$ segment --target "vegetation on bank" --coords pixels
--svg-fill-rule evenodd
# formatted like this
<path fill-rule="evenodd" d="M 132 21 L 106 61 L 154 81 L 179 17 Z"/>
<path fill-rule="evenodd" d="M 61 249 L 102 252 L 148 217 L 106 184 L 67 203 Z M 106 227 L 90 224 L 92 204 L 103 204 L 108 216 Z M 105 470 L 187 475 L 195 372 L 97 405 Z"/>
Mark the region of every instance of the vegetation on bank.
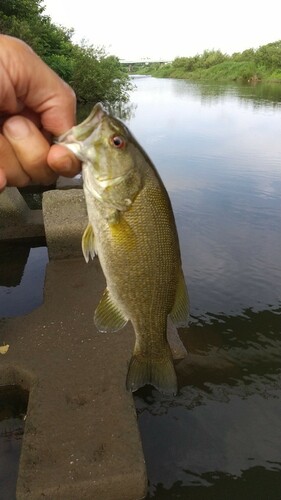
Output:
<path fill-rule="evenodd" d="M 198 54 L 192 57 L 178 57 L 168 64 L 158 63 L 144 64 L 137 66 L 132 66 L 130 71 L 139 74 L 149 74 L 156 77 L 181 78 L 186 79 L 228 81 L 274 81 L 281 82 L 281 40 L 262 46 L 257 49 L 248 49 L 240 53 L 235 53 L 231 55 L 224 54 L 218 50 L 205 51 L 200 55 Z"/>
<path fill-rule="evenodd" d="M 44 14 L 45 8 L 42 4 L 42 0 L 0 0 L 0 33 L 17 37 L 27 42 L 40 57 L 68 83 L 72 86 L 80 102 L 94 103 L 100 101 L 111 105 L 122 102 L 126 102 L 131 85 L 127 71 L 116 56 L 106 54 L 103 48 L 98 48 L 84 43 L 80 45 L 72 43 L 74 30 L 64 28 L 53 23 L 50 17 Z"/>

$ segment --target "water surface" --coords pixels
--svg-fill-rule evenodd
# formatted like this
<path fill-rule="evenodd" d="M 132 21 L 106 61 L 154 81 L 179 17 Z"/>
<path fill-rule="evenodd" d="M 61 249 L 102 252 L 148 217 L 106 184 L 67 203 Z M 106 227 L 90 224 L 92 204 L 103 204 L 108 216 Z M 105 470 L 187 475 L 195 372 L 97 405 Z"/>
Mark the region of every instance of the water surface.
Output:
<path fill-rule="evenodd" d="M 15 317 L 29 313 L 43 303 L 43 291 L 46 266 L 48 262 L 48 254 L 46 246 L 42 246 L 42 242 L 39 243 L 34 240 L 23 241 L 15 242 L 0 242 L 0 258 L 1 262 L 0 269 L 0 318 Z"/>
<path fill-rule="evenodd" d="M 143 389 L 135 396 L 135 400 L 149 475 L 149 499 L 216 499 L 235 498 L 281 499 L 281 385 L 281 149 L 281 86 L 196 84 L 184 81 L 143 78 L 134 80 L 138 90 L 133 94 L 134 114 L 128 122 L 131 129 L 152 158 L 164 181 L 172 201 L 180 238 L 184 272 L 187 280 L 191 302 L 190 328 L 180 332 L 190 356 L 177 364 L 181 393 L 175 398 L 165 398 L 155 390 Z"/>

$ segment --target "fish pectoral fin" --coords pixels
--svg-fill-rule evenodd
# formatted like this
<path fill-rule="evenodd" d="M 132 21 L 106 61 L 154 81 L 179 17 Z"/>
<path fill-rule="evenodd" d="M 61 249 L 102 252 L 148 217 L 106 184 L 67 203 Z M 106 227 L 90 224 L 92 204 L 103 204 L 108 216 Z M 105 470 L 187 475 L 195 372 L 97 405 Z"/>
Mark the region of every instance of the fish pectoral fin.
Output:
<path fill-rule="evenodd" d="M 112 216 L 108 222 L 111 236 L 116 244 L 124 247 L 127 251 L 135 249 L 136 245 L 136 235 L 134 230 L 131 226 L 126 220 L 122 212 L 119 211 L 115 213 L 114 219 Z"/>
<path fill-rule="evenodd" d="M 180 275 L 177 286 L 175 301 L 172 309 L 169 315 L 172 321 L 176 327 L 186 327 L 188 323 L 189 315 L 189 299 L 186 285 L 184 277 L 182 270 L 181 269 Z"/>
<path fill-rule="evenodd" d="M 163 394 L 176 395 L 178 391 L 177 383 L 177 379 L 171 355 L 167 354 L 163 359 L 157 359 L 157 360 L 141 354 L 134 354 L 132 357 L 129 365 L 126 383 L 127 390 L 134 392 L 135 391 L 147 384 L 151 384 Z"/>
<path fill-rule="evenodd" d="M 86 262 L 88 263 L 91 256 L 92 260 L 97 253 L 95 246 L 95 240 L 94 233 L 92 225 L 89 222 L 83 234 L 82 239 L 82 251 Z"/>
<path fill-rule="evenodd" d="M 100 332 L 115 332 L 123 328 L 126 324 L 128 320 L 120 309 L 116 304 L 112 298 L 108 289 L 106 289 L 99 303 L 95 312 L 94 319 L 95 324 L 97 328 Z"/>

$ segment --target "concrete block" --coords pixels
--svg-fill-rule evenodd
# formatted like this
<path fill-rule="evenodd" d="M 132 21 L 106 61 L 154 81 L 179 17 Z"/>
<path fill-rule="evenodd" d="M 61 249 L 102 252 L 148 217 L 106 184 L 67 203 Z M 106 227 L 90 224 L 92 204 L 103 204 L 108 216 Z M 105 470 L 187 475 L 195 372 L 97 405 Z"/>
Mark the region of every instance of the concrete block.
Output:
<path fill-rule="evenodd" d="M 4 191 L 0 193 L 0 240 L 19 239 L 23 238 L 38 237 L 44 236 L 44 228 L 42 214 L 42 210 L 30 210 L 17 188 L 7 187 Z"/>
<path fill-rule="evenodd" d="M 83 190 L 79 189 L 72 189 L 68 190 L 54 190 L 43 193 L 43 205 L 42 203 L 46 238 L 48 247 L 49 257 L 51 260 L 56 259 L 64 259 L 72 257 L 81 257 L 82 253 L 81 247 L 81 243 L 83 232 L 87 225 L 88 221 L 86 206 Z"/>
<path fill-rule="evenodd" d="M 29 209 L 26 203 L 17 188 L 7 187 L 0 195 L 1 220 L 1 224 L 4 220 L 5 222 L 9 220 L 10 223 L 16 223 L 17 221 L 21 221 L 26 219 L 29 213 Z"/>
<path fill-rule="evenodd" d="M 132 395 L 126 391 L 125 384 L 127 369 L 134 342 L 134 333 L 130 324 L 117 334 L 100 334 L 94 327 L 93 314 L 105 286 L 104 278 L 97 259 L 87 265 L 82 258 L 50 261 L 47 269 L 44 304 L 29 315 L 0 322 L 0 344 L 9 344 L 9 351 L 0 358 L 0 385 L 19 385 L 30 392 L 17 487 L 17 500 L 37 500 L 41 498 L 52 500 L 136 500 L 145 497 L 147 484 L 145 464 Z"/>

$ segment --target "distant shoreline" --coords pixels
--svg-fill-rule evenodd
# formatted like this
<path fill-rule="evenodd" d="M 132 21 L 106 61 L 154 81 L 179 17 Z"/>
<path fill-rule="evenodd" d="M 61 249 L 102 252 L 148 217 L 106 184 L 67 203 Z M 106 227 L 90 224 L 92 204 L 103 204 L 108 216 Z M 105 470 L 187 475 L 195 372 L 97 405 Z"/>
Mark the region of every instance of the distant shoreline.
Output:
<path fill-rule="evenodd" d="M 281 40 L 279 41 L 262 46 L 257 49 L 250 49 L 246 50 L 241 53 L 235 53 L 230 56 L 222 53 L 218 50 L 205 51 L 201 54 L 190 57 L 179 57 L 168 63 L 161 62 L 145 63 L 131 63 L 128 67 L 128 71 L 140 75 L 150 75 L 154 77 L 183 79 L 190 80 L 220 81 L 223 82 L 246 82 L 255 84 L 259 82 L 266 83 L 281 83 Z"/>

